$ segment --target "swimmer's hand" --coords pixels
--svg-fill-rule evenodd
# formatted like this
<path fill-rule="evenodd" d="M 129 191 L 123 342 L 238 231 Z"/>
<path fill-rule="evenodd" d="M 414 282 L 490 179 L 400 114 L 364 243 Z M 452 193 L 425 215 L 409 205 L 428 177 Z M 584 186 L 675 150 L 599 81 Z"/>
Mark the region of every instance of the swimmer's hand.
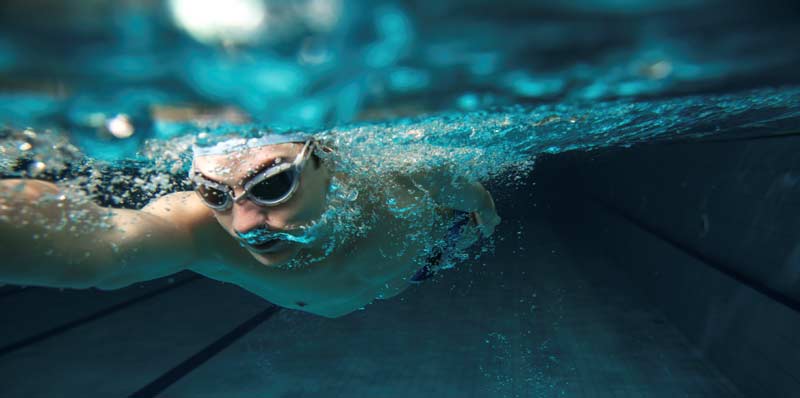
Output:
<path fill-rule="evenodd" d="M 492 208 L 482 211 L 471 212 L 470 215 L 474 223 L 480 230 L 484 237 L 488 237 L 492 235 L 496 227 L 501 221 L 501 219 L 496 212 L 492 204 Z"/>
<path fill-rule="evenodd" d="M 498 215 L 491 195 L 480 182 L 467 179 L 461 176 L 454 176 L 445 170 L 430 170 L 416 175 L 409 176 L 414 185 L 427 191 L 436 202 L 444 207 L 470 213 L 474 223 L 485 237 L 492 235 L 496 226 L 500 223 L 501 219 Z"/>

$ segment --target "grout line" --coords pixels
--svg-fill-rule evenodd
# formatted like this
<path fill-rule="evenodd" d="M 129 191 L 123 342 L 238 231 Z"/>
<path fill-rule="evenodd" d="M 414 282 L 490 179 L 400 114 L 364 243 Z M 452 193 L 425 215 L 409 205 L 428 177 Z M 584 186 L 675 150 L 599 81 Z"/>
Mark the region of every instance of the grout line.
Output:
<path fill-rule="evenodd" d="M 689 256 L 725 275 L 750 288 L 787 307 L 797 313 L 800 313 L 800 301 L 775 290 L 766 284 L 750 277 L 715 259 L 690 246 L 678 241 L 656 227 L 636 218 L 630 214 L 598 198 L 588 198 L 592 201 L 604 208 L 611 213 L 627 221 L 640 229 L 653 235 Z"/>
<path fill-rule="evenodd" d="M 130 395 L 131 398 L 155 397 L 169 387 L 222 351 L 265 321 L 279 311 L 280 307 L 273 305 L 263 310 L 218 339 L 198 352 L 163 374 L 148 384 Z"/>
<path fill-rule="evenodd" d="M 20 349 L 45 340 L 68 331 L 72 329 L 100 319 L 130 306 L 154 297 L 172 290 L 187 283 L 201 279 L 200 275 L 195 275 L 183 280 L 122 302 L 73 321 L 68 322 L 22 340 L 0 347 L 0 357 Z"/>

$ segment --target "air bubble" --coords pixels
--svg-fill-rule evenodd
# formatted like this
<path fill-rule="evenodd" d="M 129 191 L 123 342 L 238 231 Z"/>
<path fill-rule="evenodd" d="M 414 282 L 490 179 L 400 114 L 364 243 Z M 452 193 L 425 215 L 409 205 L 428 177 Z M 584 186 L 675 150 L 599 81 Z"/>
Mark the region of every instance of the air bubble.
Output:
<path fill-rule="evenodd" d="M 32 162 L 28 165 L 27 170 L 28 176 L 33 177 L 39 176 L 41 173 L 45 171 L 47 166 L 44 162 L 39 161 L 36 161 Z"/>

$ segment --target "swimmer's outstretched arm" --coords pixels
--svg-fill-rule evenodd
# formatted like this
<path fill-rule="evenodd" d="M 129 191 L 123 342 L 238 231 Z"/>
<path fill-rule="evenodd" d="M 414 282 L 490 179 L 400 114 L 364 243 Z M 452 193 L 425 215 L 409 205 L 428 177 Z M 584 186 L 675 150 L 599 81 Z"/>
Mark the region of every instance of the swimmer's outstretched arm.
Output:
<path fill-rule="evenodd" d="M 115 288 L 171 274 L 185 268 L 191 262 L 194 251 L 190 225 L 181 221 L 187 210 L 181 208 L 182 195 L 190 195 L 185 192 L 168 195 L 156 200 L 141 211 L 103 208 L 89 201 L 77 202 L 63 196 L 58 187 L 52 183 L 34 180 L 0 180 L 0 245 L 2 252 L 0 263 L 0 282 L 27 285 L 79 288 L 95 287 L 102 288 Z"/>

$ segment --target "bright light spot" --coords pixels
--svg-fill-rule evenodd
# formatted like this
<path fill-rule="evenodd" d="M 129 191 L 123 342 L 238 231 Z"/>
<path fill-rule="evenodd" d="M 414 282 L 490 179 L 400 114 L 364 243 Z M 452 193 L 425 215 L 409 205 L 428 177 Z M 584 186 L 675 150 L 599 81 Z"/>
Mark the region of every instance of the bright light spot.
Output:
<path fill-rule="evenodd" d="M 333 29 L 340 18 L 342 7 L 341 0 L 310 0 L 306 6 L 306 17 L 309 24 L 318 31 L 328 31 Z"/>
<path fill-rule="evenodd" d="M 39 161 L 35 161 L 30 163 L 27 169 L 29 177 L 35 177 L 42 173 L 46 168 L 46 164 L 43 162 Z"/>
<path fill-rule="evenodd" d="M 26 129 L 23 133 L 25 136 L 31 139 L 36 139 L 37 137 L 37 135 L 34 131 L 30 129 Z"/>
<path fill-rule="evenodd" d="M 118 114 L 113 118 L 109 120 L 107 124 L 107 128 L 111 134 L 115 137 L 120 139 L 125 138 L 132 136 L 135 130 L 128 116 L 123 114 Z"/>
<path fill-rule="evenodd" d="M 259 0 L 168 0 L 168 6 L 175 23 L 186 31 L 197 40 L 209 44 L 229 43 L 234 44 L 255 42 L 263 30 L 268 16 L 265 4 Z"/>

